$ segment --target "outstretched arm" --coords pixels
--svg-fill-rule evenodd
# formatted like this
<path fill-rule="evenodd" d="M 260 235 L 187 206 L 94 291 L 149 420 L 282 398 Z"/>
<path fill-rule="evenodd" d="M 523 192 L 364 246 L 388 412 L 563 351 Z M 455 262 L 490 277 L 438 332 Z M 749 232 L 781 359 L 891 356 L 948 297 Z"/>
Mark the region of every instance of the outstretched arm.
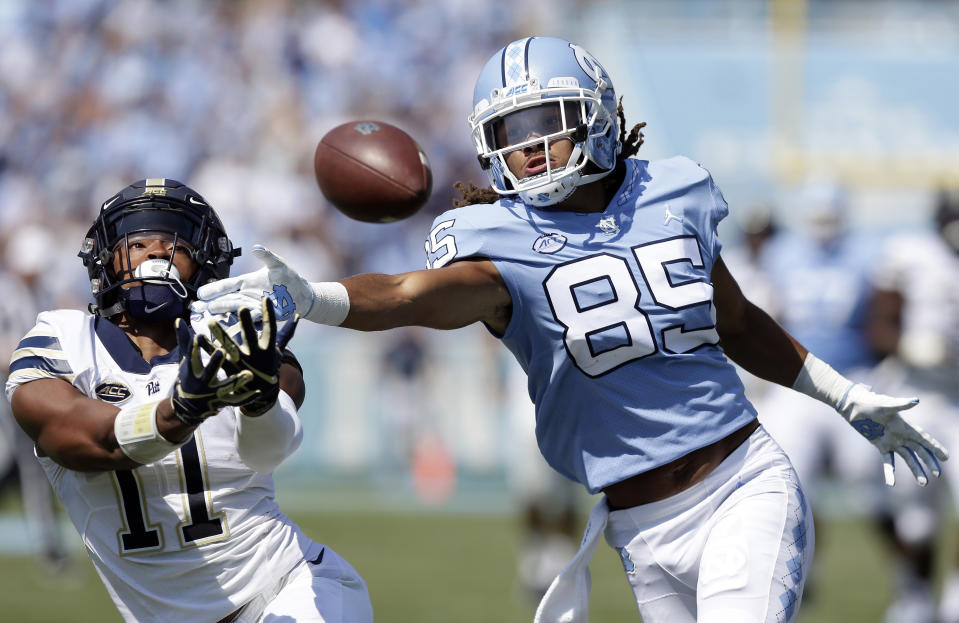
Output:
<path fill-rule="evenodd" d="M 492 262 L 485 260 L 457 262 L 439 269 L 414 271 L 397 275 L 373 274 L 361 274 L 342 280 L 349 297 L 350 310 L 341 326 L 364 331 L 372 331 L 414 325 L 437 329 L 457 329 L 482 320 L 501 335 L 508 325 L 511 299 L 504 282 Z"/>
<path fill-rule="evenodd" d="M 937 477 L 941 474 L 938 461 L 948 459 L 948 453 L 938 441 L 903 418 L 900 412 L 918 405 L 918 398 L 897 398 L 875 393 L 865 386 L 850 381 L 810 353 L 764 312 L 746 299 L 720 257 L 712 271 L 718 330 L 723 348 L 730 357 L 748 371 L 760 377 L 792 388 L 832 406 L 861 434 L 880 451 L 884 465 L 885 480 L 888 485 L 894 485 L 894 455 L 899 454 L 921 485 L 928 483 L 927 471 Z"/>
<path fill-rule="evenodd" d="M 244 306 L 258 312 L 260 299 L 265 293 L 288 304 L 289 314 L 298 313 L 305 319 L 322 324 L 337 325 L 364 331 L 374 331 L 413 325 L 439 329 L 456 329 L 481 320 L 500 333 L 506 330 L 511 312 L 511 297 L 503 279 L 492 262 L 484 259 L 458 261 L 438 269 L 413 271 L 396 275 L 378 274 L 361 274 L 335 282 L 308 282 L 282 258 L 261 246 L 255 246 L 252 254 L 265 265 L 258 271 L 217 281 L 203 286 L 198 290 L 199 301 L 193 304 L 194 311 L 207 311 L 213 314 L 233 312 Z"/>

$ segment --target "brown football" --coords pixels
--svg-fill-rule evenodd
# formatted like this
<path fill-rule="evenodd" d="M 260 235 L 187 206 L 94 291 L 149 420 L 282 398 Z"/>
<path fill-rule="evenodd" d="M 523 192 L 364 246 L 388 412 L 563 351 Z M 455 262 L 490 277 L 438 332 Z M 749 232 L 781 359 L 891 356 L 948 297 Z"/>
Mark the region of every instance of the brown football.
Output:
<path fill-rule="evenodd" d="M 386 223 L 404 219 L 414 214 L 428 201 L 432 187 L 432 174 L 426 154 L 414 139 L 396 126 L 381 121 L 361 120 L 339 125 L 325 134 L 316 147 L 314 162 L 316 179 L 323 194 L 338 210 L 350 218 L 365 222 Z"/>

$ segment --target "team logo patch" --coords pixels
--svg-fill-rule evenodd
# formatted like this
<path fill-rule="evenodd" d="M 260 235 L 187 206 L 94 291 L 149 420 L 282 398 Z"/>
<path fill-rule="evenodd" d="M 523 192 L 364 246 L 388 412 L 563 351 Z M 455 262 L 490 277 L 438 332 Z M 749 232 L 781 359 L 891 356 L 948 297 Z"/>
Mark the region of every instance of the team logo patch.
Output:
<path fill-rule="evenodd" d="M 264 292 L 264 295 L 269 296 L 275 307 L 278 320 L 285 320 L 291 318 L 295 310 L 295 304 L 291 295 L 290 295 L 286 286 L 281 284 L 275 284 L 272 292 Z"/>
<path fill-rule="evenodd" d="M 868 440 L 872 441 L 881 437 L 884 433 L 884 428 L 882 424 L 870 419 L 851 421 L 851 425 L 862 435 Z"/>
<path fill-rule="evenodd" d="M 567 238 L 561 234 L 555 233 L 549 233 L 541 236 L 534 241 L 532 248 L 536 252 L 544 254 L 552 254 L 557 252 L 563 248 L 567 242 Z"/>
<path fill-rule="evenodd" d="M 132 394 L 131 390 L 126 386 L 118 382 L 107 381 L 99 384 L 95 389 L 95 395 L 101 400 L 114 404 L 119 404 L 128 400 Z"/>
<path fill-rule="evenodd" d="M 611 215 L 601 219 L 598 224 L 598 228 L 605 234 L 612 235 L 619 233 L 620 227 L 616 220 L 615 215 Z"/>

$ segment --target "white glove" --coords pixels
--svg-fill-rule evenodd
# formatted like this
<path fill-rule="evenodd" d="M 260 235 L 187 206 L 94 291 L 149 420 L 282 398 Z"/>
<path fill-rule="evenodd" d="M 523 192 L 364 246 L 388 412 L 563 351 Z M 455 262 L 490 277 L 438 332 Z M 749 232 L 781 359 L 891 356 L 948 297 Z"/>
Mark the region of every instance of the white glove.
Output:
<path fill-rule="evenodd" d="M 899 412 L 917 406 L 919 398 L 896 398 L 872 392 L 864 384 L 854 384 L 837 410 L 853 427 L 879 450 L 882 456 L 885 481 L 890 487 L 895 484 L 894 454 L 898 454 L 905 462 L 921 487 L 928 483 L 928 471 L 938 478 L 941 472 L 939 461 L 948 460 L 948 452 L 938 441 L 918 427 L 909 423 Z"/>
<path fill-rule="evenodd" d="M 282 258 L 261 245 L 255 245 L 252 250 L 253 256 L 265 265 L 258 271 L 224 279 L 201 286 L 197 292 L 198 300 L 191 305 L 193 313 L 230 314 L 245 306 L 253 310 L 253 321 L 259 321 L 263 317 L 259 301 L 265 296 L 270 296 L 276 308 L 278 324 L 291 319 L 297 314 L 306 319 L 324 324 L 340 325 L 349 311 L 349 302 L 345 287 L 336 282 L 310 283 L 305 279 Z"/>
<path fill-rule="evenodd" d="M 912 408 L 919 403 L 919 398 L 897 398 L 875 393 L 863 384 L 854 383 L 837 372 L 830 366 L 808 352 L 793 388 L 834 407 L 852 426 L 878 449 L 883 457 L 885 483 L 890 486 L 895 484 L 894 455 L 898 454 L 906 463 L 921 486 L 925 486 L 929 480 L 923 463 L 936 478 L 941 472 L 938 460 L 948 460 L 948 452 L 940 443 L 917 426 L 910 424 L 899 412 Z"/>

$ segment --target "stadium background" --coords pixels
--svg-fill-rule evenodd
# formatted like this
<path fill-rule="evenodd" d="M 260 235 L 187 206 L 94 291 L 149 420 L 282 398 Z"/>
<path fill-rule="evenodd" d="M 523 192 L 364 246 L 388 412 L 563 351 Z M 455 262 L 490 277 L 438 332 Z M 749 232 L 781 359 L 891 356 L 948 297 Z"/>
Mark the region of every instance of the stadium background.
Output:
<path fill-rule="evenodd" d="M 3 270 L 43 265 L 40 307 L 83 307 L 89 299 L 85 272 L 74 254 L 102 199 L 138 178 L 160 176 L 181 179 L 197 189 L 215 206 L 237 246 L 265 243 L 311 277 L 331 279 L 364 271 L 398 272 L 423 266 L 422 241 L 432 218 L 451 204 L 454 180 L 482 182 L 466 123 L 475 75 L 491 53 L 513 39 L 532 34 L 555 34 L 582 44 L 606 64 L 630 122 L 648 121 L 642 158 L 686 154 L 709 168 L 732 207 L 722 232 L 729 248 L 738 245 L 740 220 L 754 204 L 772 202 L 784 223 L 794 222 L 796 188 L 810 176 L 835 178 L 849 186 L 855 227 L 885 232 L 925 225 L 937 187 L 959 184 L 959 6 L 947 1 L 554 1 L 509 2 L 364 0 L 351 2 L 148 0 L 0 1 L 0 256 Z M 309 375 L 303 447 L 276 473 L 280 503 L 316 537 L 343 552 L 368 578 L 379 620 L 529 620 L 531 613 L 511 588 L 515 539 L 509 469 L 516 459 L 509 387 L 516 370 L 481 326 L 446 333 L 412 330 L 368 335 L 304 324 L 292 343 Z M 432 162 L 435 189 L 429 205 L 414 219 L 386 226 L 349 222 L 326 205 L 312 178 L 312 149 L 325 131 L 348 119 L 377 118 L 405 128 L 421 142 Z M 86 566 L 65 583 L 48 577 L 29 557 L 34 549 L 14 494 L 0 491 L 0 602 L 19 620 L 118 620 L 100 584 Z M 839 526 L 831 538 L 843 546 L 824 553 L 834 585 L 804 613 L 802 621 L 874 621 L 883 608 L 884 554 L 839 493 L 822 512 Z M 614 554 L 601 548 L 595 567 L 594 620 L 618 620 L 633 612 Z M 235 266 L 236 274 L 257 267 L 247 254 Z"/>

